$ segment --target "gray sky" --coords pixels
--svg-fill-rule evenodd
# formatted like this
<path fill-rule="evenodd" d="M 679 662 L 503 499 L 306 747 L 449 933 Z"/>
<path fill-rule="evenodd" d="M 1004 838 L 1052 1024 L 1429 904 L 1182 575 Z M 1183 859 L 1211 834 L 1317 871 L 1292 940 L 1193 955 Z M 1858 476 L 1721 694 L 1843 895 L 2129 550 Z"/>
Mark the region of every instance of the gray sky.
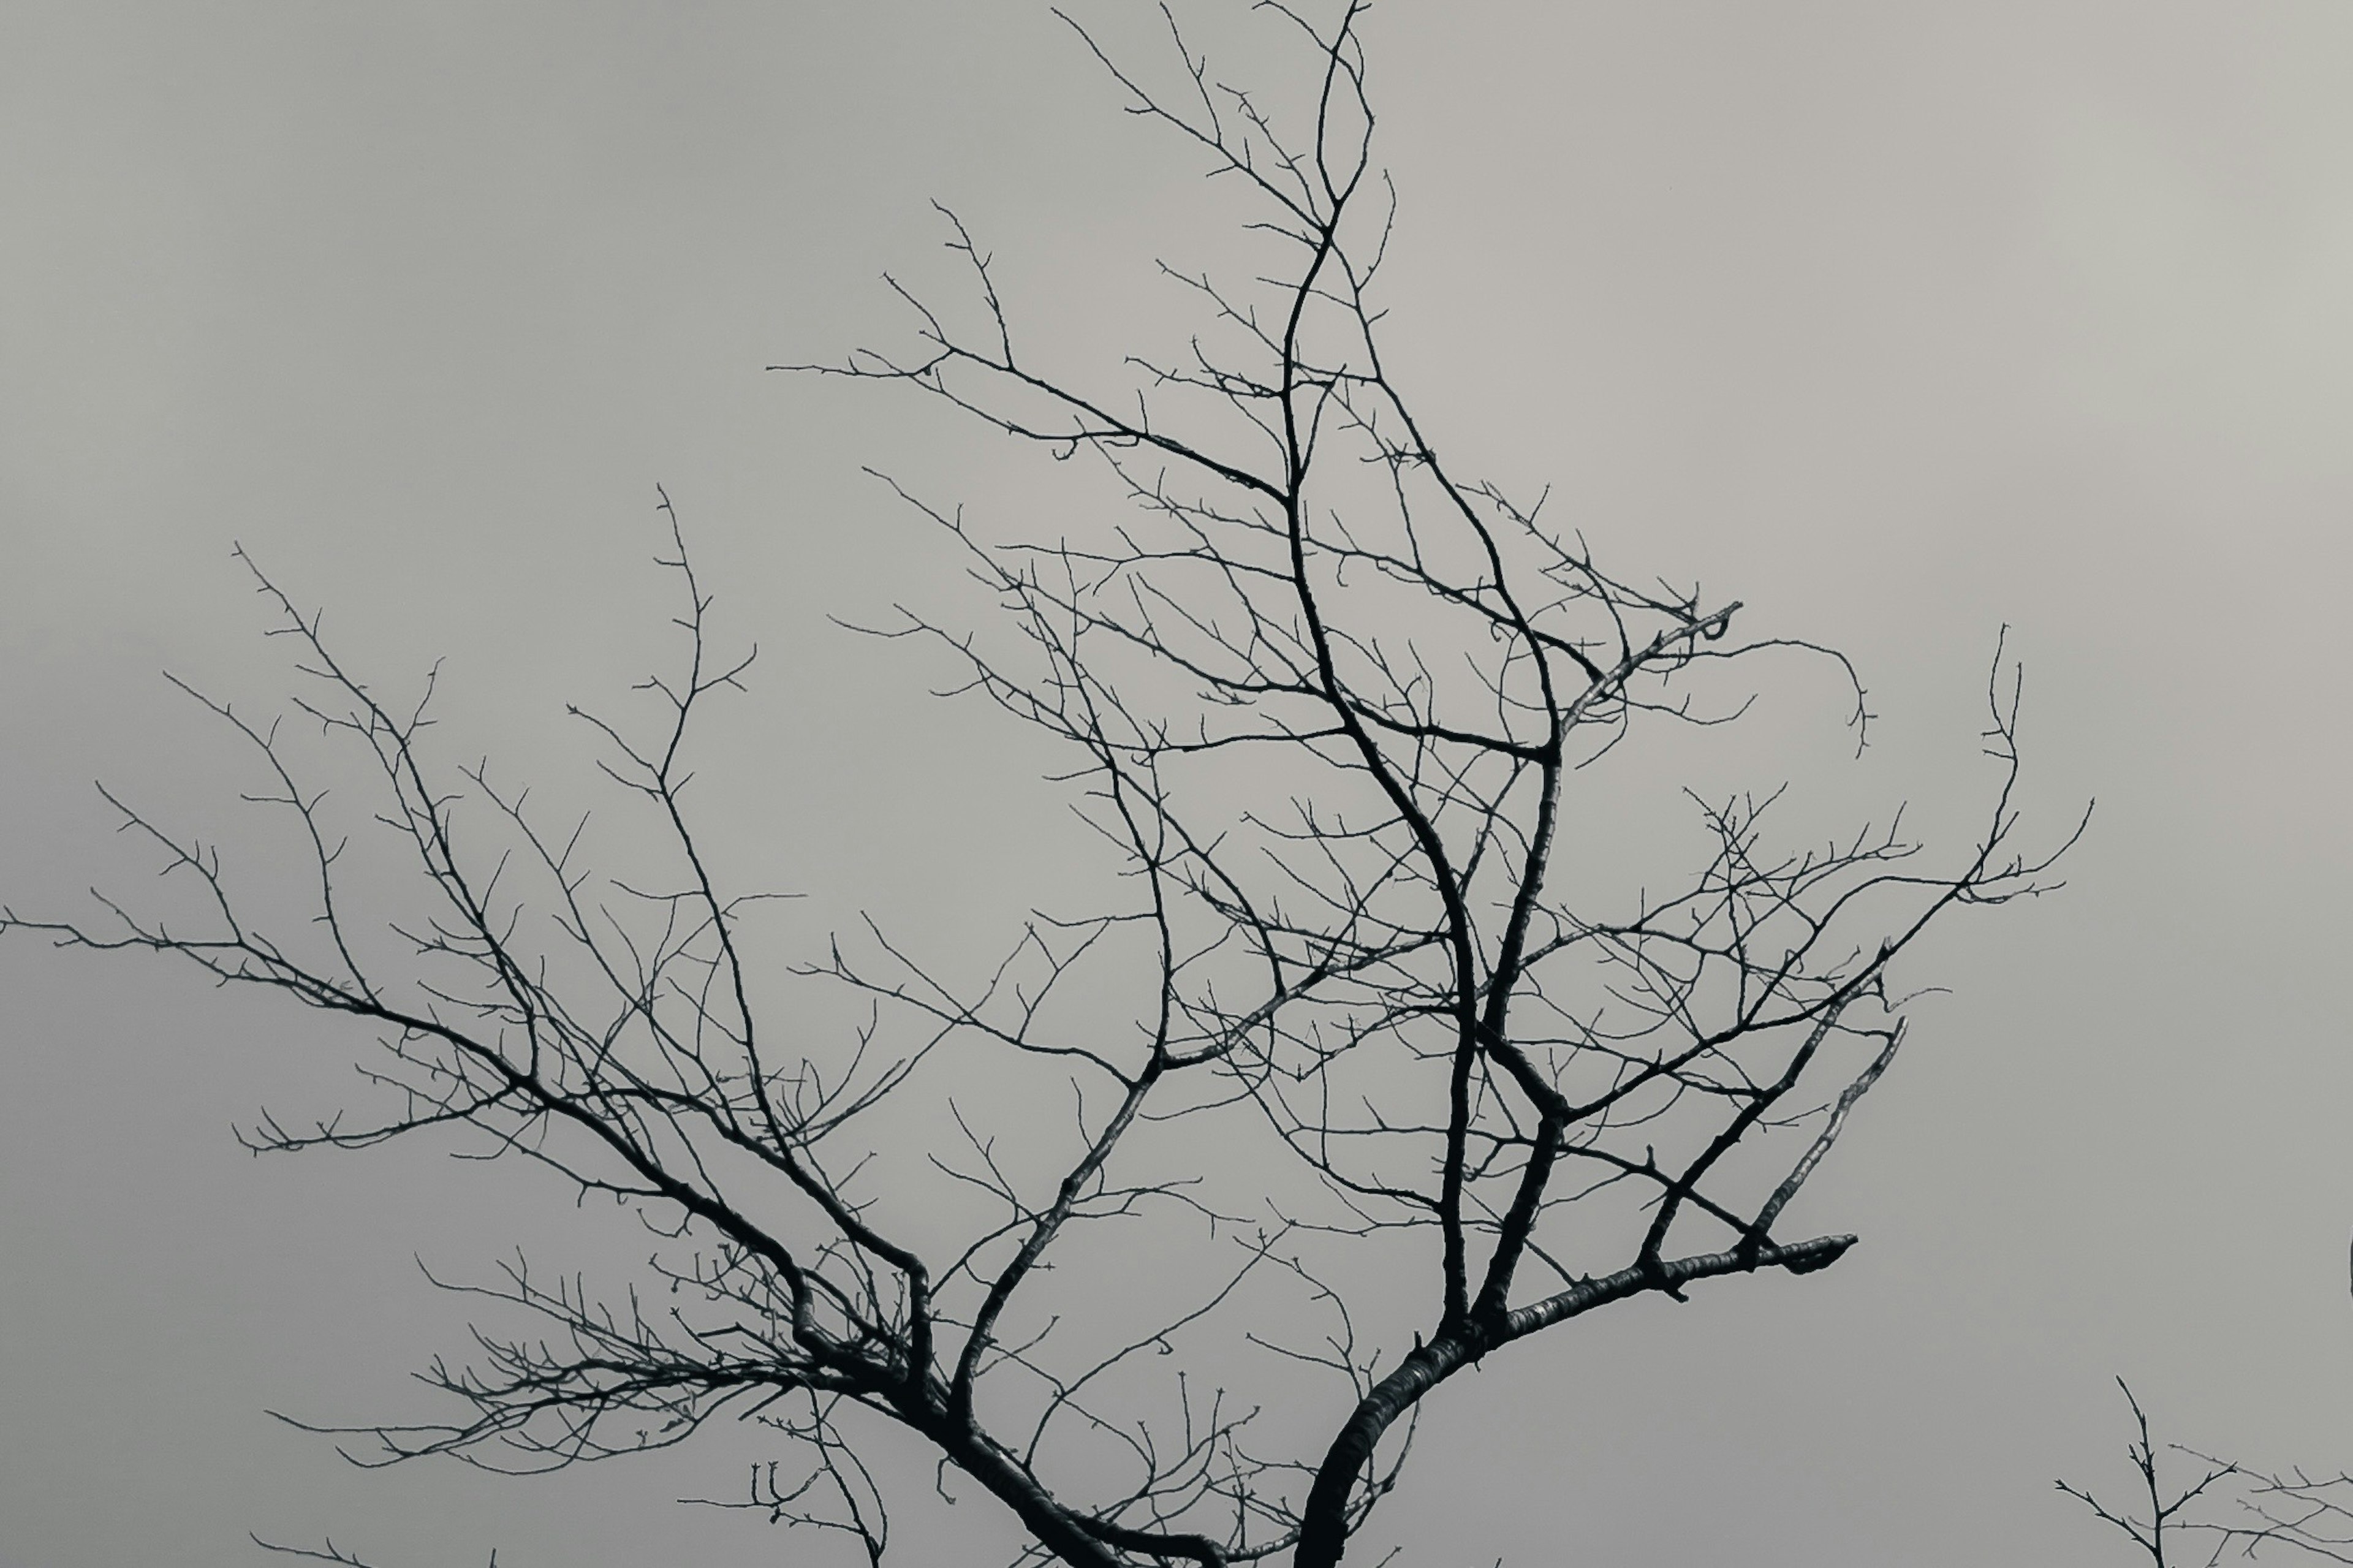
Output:
<path fill-rule="evenodd" d="M 2055 833 L 2090 795 L 2100 811 L 2057 899 L 1953 926 L 1911 974 L 1948 987 L 1809 1196 L 1820 1226 L 1864 1237 L 1837 1269 L 1604 1313 L 1445 1392 L 1393 1522 L 1417 1562 L 1852 1566 L 2124 1562 L 2049 1481 L 2119 1481 L 2121 1373 L 2175 1437 L 2272 1464 L 2353 1465 L 2348 1060 L 2330 981 L 2347 931 L 2345 510 L 2353 500 L 2353 13 L 2340 4 L 1389 5 L 1368 26 L 1383 152 L 1403 191 L 1391 343 L 1459 464 L 1554 499 L 1617 562 L 1708 584 L 1857 658 L 1883 722 L 1852 787 L 1965 822 L 1983 670 L 2003 623 L 2028 665 L 2029 820 Z M 237 759 L 156 678 L 164 666 L 259 706 L 288 684 L 228 550 L 240 540 L 388 683 L 445 658 L 452 741 L 567 790 L 563 700 L 617 691 L 662 647 L 648 508 L 667 483 L 762 678 L 713 759 L 713 810 L 747 876 L 945 940 L 1031 900 L 1060 809 L 987 714 L 925 702 L 940 674 L 823 624 L 949 584 L 859 464 L 1009 510 L 1059 479 L 904 403 L 761 372 L 902 331 L 879 272 L 946 279 L 930 197 L 972 220 L 1040 349 L 1086 374 L 1176 318 L 1150 262 L 1218 254 L 1194 164 L 1136 125 L 1043 7 L 1008 4 L 174 5 L 17 0 L 0 16 L 0 892 L 35 910 L 142 873 L 87 784 L 93 777 L 232 845 Z M 728 1430 L 678 1456 L 529 1483 L 427 1467 L 364 1476 L 264 1411 L 336 1420 L 422 1410 L 403 1373 L 462 1334 L 410 1259 L 470 1268 L 519 1240 L 596 1257 L 610 1228 L 541 1187 L 409 1152 L 257 1163 L 229 1135 L 259 1106 L 333 1104 L 349 1051 L 286 1009 L 20 942 L 0 948 L 0 1564 L 40 1568 L 256 1562 L 244 1533 L 346 1542 L 387 1566 L 765 1562 L 806 1550 L 753 1520 L 666 1502 L 732 1491 L 762 1445 Z M 915 1563 L 970 1560 L 933 1519 L 908 1543 Z M 995 1540 L 980 1498 L 949 1521 Z"/>

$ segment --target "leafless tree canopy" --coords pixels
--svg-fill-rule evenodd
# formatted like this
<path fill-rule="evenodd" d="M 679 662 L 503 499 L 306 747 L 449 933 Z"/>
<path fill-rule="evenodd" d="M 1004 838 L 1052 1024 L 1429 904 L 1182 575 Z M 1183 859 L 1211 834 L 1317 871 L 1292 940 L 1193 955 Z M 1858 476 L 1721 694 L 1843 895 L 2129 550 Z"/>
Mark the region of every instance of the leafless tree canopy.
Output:
<path fill-rule="evenodd" d="M 665 836 L 663 880 L 600 876 L 579 824 L 546 821 L 485 766 L 448 768 L 431 751 L 424 704 L 394 702 L 336 660 L 313 617 L 260 579 L 305 679 L 299 714 L 364 760 L 377 790 L 371 820 L 338 825 L 275 727 L 215 702 L 274 781 L 259 795 L 303 846 L 311 919 L 279 929 L 249 916 L 216 852 L 126 805 L 122 815 L 207 901 L 200 925 L 110 902 L 112 924 L 7 919 L 75 946 L 161 952 L 373 1030 L 386 1116 L 258 1127 L 259 1147 L 354 1146 L 455 1126 L 634 1207 L 667 1239 L 643 1290 L 615 1294 L 514 1261 L 489 1293 L 537 1321 L 429 1374 L 453 1403 L 447 1424 L 365 1427 L 356 1456 L 549 1467 L 677 1443 L 715 1415 L 755 1416 L 791 1441 L 733 1502 L 827 1531 L 879 1563 L 894 1488 L 934 1484 L 881 1466 L 873 1435 L 895 1425 L 1019 1517 L 1037 1562 L 1333 1564 L 1398 1477 L 1420 1402 L 1461 1370 L 1602 1307 L 1764 1270 L 1823 1270 L 1855 1239 L 1787 1229 L 1784 1216 L 1905 1038 L 1895 963 L 1947 910 L 2029 894 L 2056 855 L 2013 849 L 2017 679 L 1998 657 L 1989 690 L 1988 811 L 1976 843 L 1930 854 L 1890 824 L 1796 849 L 1771 844 L 1769 797 L 1691 798 L 1703 852 L 1621 900 L 1562 872 L 1567 858 L 1617 830 L 1579 798 L 1588 763 L 1662 729 L 1731 723 L 1765 669 L 1839 682 L 1862 725 L 1862 688 L 1836 653 L 1779 637 L 1742 640 L 1736 603 L 1619 574 L 1571 530 L 1454 467 L 1380 353 L 1377 279 L 1395 202 L 1375 162 L 1358 3 L 1329 15 L 1263 4 L 1261 19 L 1312 74 L 1290 111 L 1223 82 L 1176 28 L 1155 70 L 1084 42 L 1147 118 L 1251 203 L 1266 274 L 1240 284 L 1168 270 L 1200 309 L 1190 356 L 1092 390 L 1026 358 L 981 245 L 947 216 L 972 290 L 954 310 L 909 290 L 913 346 L 806 370 L 903 385 L 1052 454 L 1098 462 L 1126 501 L 1073 535 L 1004 545 L 911 493 L 1003 610 L 979 635 L 913 616 L 878 633 L 935 641 L 976 692 L 1062 748 L 1064 786 L 1119 864 L 1123 901 L 1007 933 L 1002 968 L 975 986 L 869 928 L 797 973 L 871 999 L 871 1026 L 830 1039 L 770 1005 L 784 963 L 750 950 L 750 889 L 733 887 L 684 800 L 693 726 L 745 668 L 709 631 L 711 600 L 670 520 L 684 652 L 650 728 L 597 717 L 615 782 Z M 1114 1218 L 1208 1238 L 1221 1265 L 1149 1321 L 1071 1283 Z M 348 831 L 395 836 L 418 880 L 386 894 L 340 860 Z M 909 1143 L 930 1125 L 957 1126 L 961 1146 Z M 1252 1354 L 1289 1380 L 1243 1384 Z"/>

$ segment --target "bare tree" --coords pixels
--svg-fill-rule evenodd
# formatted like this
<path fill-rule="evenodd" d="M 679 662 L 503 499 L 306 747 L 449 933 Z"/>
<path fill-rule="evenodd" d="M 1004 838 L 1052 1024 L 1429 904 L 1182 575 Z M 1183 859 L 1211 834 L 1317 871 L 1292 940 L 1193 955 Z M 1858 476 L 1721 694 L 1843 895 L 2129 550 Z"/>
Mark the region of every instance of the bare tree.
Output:
<path fill-rule="evenodd" d="M 427 1374 L 456 1409 L 445 1423 L 362 1427 L 370 1463 L 439 1453 L 492 1466 L 551 1467 L 675 1444 L 720 1414 L 758 1418 L 795 1454 L 733 1500 L 883 1557 L 891 1489 L 868 1439 L 895 1426 L 1018 1515 L 1034 1562 L 1332 1564 L 1398 1479 L 1422 1401 L 1460 1372 L 1593 1310 L 1733 1276 L 1825 1269 L 1855 1237 L 1787 1229 L 1790 1208 L 1905 1037 L 1895 965 L 1947 911 L 2031 894 L 2057 855 L 2014 850 L 2018 676 L 1998 652 L 1989 688 L 1989 807 L 1975 843 L 1937 859 L 1891 822 L 1795 848 L 1767 839 L 1773 795 L 1690 796 L 1694 855 L 1625 892 L 1581 885 L 1566 862 L 1620 831 L 1579 793 L 1597 761 L 1657 730 L 1730 724 L 1759 660 L 1810 661 L 1838 683 L 1861 741 L 1863 689 L 1841 656 L 1800 639 L 1735 635 L 1739 603 L 1621 574 L 1528 504 L 1455 469 L 1380 353 L 1377 278 L 1395 202 L 1374 162 L 1358 2 L 1323 20 L 1269 0 L 1254 8 L 1310 66 L 1297 113 L 1220 81 L 1170 20 L 1171 92 L 1078 33 L 1143 116 L 1186 142 L 1246 202 L 1266 266 L 1246 287 L 1164 268 L 1200 306 L 1190 355 L 1094 390 L 1026 358 L 979 244 L 945 216 L 974 287 L 971 331 L 906 288 L 916 345 L 810 370 L 908 386 L 1061 458 L 1091 458 L 1132 505 L 1063 538 L 1000 543 L 903 489 L 1002 607 L 1002 641 L 912 614 L 877 632 L 934 641 L 976 692 L 1063 749 L 1061 782 L 1118 866 L 1122 902 L 1035 919 L 975 985 L 869 927 L 794 973 L 871 1001 L 868 1026 L 822 1039 L 769 1003 L 784 966 L 754 954 L 751 891 L 731 885 L 685 802 L 693 726 L 751 662 L 724 653 L 665 496 L 684 647 L 677 670 L 648 681 L 657 723 L 596 717 L 611 775 L 667 844 L 659 880 L 592 872 L 583 824 L 548 822 L 484 765 L 447 767 L 427 746 L 428 707 L 388 699 L 338 660 L 312 616 L 256 572 L 305 683 L 297 713 L 365 764 L 377 800 L 360 829 L 403 848 L 414 882 L 350 886 L 346 833 L 275 725 L 206 699 L 251 746 L 308 865 L 310 918 L 283 929 L 255 919 L 218 852 L 116 802 L 205 907 L 195 925 L 110 900 L 111 924 L 5 918 L 69 946 L 168 953 L 224 982 L 270 988 L 379 1037 L 376 1119 L 259 1123 L 259 1149 L 351 1148 L 446 1128 L 636 1209 L 667 1242 L 640 1289 L 612 1296 L 515 1259 L 484 1293 L 535 1323 Z M 1218 1249 L 1224 1268 L 1152 1318 L 1090 1289 L 1084 1269 L 1124 1215 Z"/>
<path fill-rule="evenodd" d="M 2153 1442 L 2148 1417 L 2128 1386 L 2119 1381 L 2137 1432 L 2126 1452 L 2138 1480 L 2133 1503 L 2111 1505 L 2085 1489 L 2060 1479 L 2057 1489 L 2083 1503 L 2097 1519 L 2126 1535 L 2156 1568 L 2179 1568 L 2197 1561 L 2210 1568 L 2226 1557 L 2282 1560 L 2281 1552 L 2305 1561 L 2353 1562 L 2353 1475 L 2316 1475 L 2299 1469 L 2268 1475 L 2175 1443 L 2161 1452 Z M 2189 1467 L 2196 1479 L 2182 1482 L 2162 1477 L 2168 1453 Z"/>

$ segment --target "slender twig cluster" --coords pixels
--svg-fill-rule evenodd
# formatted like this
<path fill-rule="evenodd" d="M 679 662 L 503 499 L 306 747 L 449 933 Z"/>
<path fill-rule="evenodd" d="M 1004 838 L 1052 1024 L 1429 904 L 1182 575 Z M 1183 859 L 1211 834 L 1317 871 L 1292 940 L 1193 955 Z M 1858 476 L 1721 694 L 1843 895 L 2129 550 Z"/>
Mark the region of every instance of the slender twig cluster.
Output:
<path fill-rule="evenodd" d="M 2303 1561 L 2353 1563 L 2353 1475 L 2316 1475 L 2298 1469 L 2271 1475 L 2174 1443 L 2162 1451 L 2153 1442 L 2147 1415 L 2128 1385 L 2118 1380 L 2137 1428 L 2126 1452 L 2138 1482 L 2133 1504 L 2109 1504 L 2086 1489 L 2060 1479 L 2056 1489 L 2083 1503 L 2095 1518 L 2126 1535 L 2155 1568 L 2186 1568 L 2194 1559 L 2211 1568 L 2228 1556 L 2248 1560 L 2280 1560 L 2281 1553 Z M 2168 1453 L 2189 1465 L 2195 1478 L 2185 1481 L 2167 1475 Z"/>

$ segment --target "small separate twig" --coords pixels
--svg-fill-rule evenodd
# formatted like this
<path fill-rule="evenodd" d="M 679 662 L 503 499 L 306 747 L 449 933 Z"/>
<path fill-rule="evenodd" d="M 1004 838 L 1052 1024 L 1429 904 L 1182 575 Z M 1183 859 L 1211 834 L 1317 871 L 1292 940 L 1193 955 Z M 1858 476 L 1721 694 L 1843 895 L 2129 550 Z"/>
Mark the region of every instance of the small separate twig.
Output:
<path fill-rule="evenodd" d="M 2269 1476 L 2175 1443 L 2160 1452 L 2152 1440 L 2149 1421 L 2131 1389 L 2118 1379 L 2137 1430 L 2126 1453 L 2138 1477 L 2140 1499 L 2133 1505 L 2112 1505 L 2063 1479 L 2056 1489 L 2084 1504 L 2097 1518 L 2127 1536 L 2157 1568 L 2185 1564 L 2200 1552 L 2207 1568 L 2229 1556 L 2249 1560 L 2270 1559 L 2284 1550 L 2297 1559 L 2353 1563 L 2353 1476 L 2316 1477 L 2301 1470 Z M 2176 1455 L 2189 1465 L 2192 1478 L 2185 1481 L 2162 1478 L 2165 1453 Z"/>

